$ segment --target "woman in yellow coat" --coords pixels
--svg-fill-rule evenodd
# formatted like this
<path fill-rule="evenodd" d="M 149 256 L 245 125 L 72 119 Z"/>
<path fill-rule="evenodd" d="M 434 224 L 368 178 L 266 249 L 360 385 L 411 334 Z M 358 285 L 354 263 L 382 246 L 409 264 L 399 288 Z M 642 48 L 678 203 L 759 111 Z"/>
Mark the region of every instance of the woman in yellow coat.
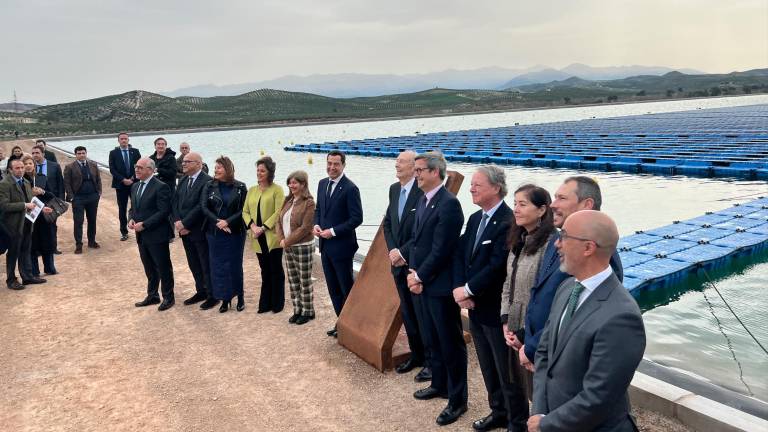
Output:
<path fill-rule="evenodd" d="M 276 233 L 276 226 L 280 210 L 285 198 L 282 187 L 273 182 L 275 174 L 276 165 L 270 156 L 265 156 L 256 162 L 258 184 L 248 190 L 245 205 L 242 212 L 244 221 L 248 228 L 252 246 L 257 255 L 261 271 L 262 285 L 257 313 L 262 313 L 270 311 L 277 313 L 283 310 L 285 299 L 285 278 L 282 263 L 282 249 L 279 244 L 279 239 Z"/>

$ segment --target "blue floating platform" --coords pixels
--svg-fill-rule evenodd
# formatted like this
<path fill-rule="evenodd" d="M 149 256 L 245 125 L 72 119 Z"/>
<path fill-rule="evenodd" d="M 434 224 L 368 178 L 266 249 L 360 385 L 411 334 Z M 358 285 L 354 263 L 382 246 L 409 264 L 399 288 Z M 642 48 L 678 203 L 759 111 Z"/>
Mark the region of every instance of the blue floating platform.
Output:
<path fill-rule="evenodd" d="M 755 180 L 768 179 L 768 131 L 766 120 L 768 116 L 768 104 L 750 106 L 598 119 L 465 130 L 318 144 L 301 144 L 285 147 L 289 151 L 325 152 L 333 148 L 365 156 L 391 157 L 405 149 L 420 151 L 439 150 L 451 161 L 508 164 L 552 168 L 578 169 L 708 177 L 726 177 Z"/>
<path fill-rule="evenodd" d="M 703 269 L 710 270 L 725 266 L 732 259 L 768 249 L 768 224 L 766 208 L 768 199 L 762 198 L 726 209 L 621 238 L 618 246 L 620 255 L 624 265 L 625 287 L 636 296 L 642 290 L 661 288 L 681 281 L 689 275 L 697 273 Z"/>

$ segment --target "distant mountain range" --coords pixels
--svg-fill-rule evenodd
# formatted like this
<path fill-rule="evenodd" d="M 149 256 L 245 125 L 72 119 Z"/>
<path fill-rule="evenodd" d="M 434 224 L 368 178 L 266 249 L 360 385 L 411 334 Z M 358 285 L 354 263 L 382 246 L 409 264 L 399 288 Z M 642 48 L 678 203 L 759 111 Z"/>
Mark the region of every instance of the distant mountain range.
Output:
<path fill-rule="evenodd" d="M 233 96 L 260 89 L 272 89 L 316 94 L 331 97 L 342 98 L 365 97 L 416 92 L 435 88 L 497 90 L 523 85 L 548 82 L 578 76 L 584 79 L 595 80 L 616 79 L 639 75 L 661 75 L 674 70 L 666 67 L 629 66 L 609 67 L 593 67 L 582 64 L 573 64 L 559 70 L 540 65 L 522 69 L 512 69 L 492 67 L 470 70 L 452 70 L 423 74 L 359 74 L 355 73 L 335 74 L 323 74 L 303 76 L 290 75 L 271 80 L 247 83 L 219 86 L 212 84 L 190 87 L 160 93 L 169 97 L 190 96 L 198 97 Z M 702 74 L 702 72 L 689 69 L 681 69 L 680 72 L 691 74 Z"/>
<path fill-rule="evenodd" d="M 661 76 L 643 75 L 611 80 L 591 80 L 575 77 L 538 84 L 521 85 L 507 90 L 458 90 L 437 88 L 423 91 L 372 97 L 336 98 L 301 92 L 264 89 L 233 96 L 199 97 L 170 97 L 139 90 L 82 101 L 39 107 L 23 113 L 8 113 L 0 116 L 0 136 L 11 136 L 16 129 L 40 135 L 59 135 L 101 133 L 112 133 L 122 130 L 133 131 L 226 126 L 240 126 L 273 123 L 286 124 L 311 121 L 346 121 L 358 119 L 437 115 L 533 108 L 657 100 L 672 100 L 695 97 L 768 93 L 768 68 L 726 74 L 702 74 L 690 75 L 677 72 L 668 72 Z"/>
<path fill-rule="evenodd" d="M 42 106 L 40 105 L 21 103 L 15 103 L 11 102 L 9 103 L 0 103 L 0 112 L 9 112 L 22 113 L 33 109 Z"/>

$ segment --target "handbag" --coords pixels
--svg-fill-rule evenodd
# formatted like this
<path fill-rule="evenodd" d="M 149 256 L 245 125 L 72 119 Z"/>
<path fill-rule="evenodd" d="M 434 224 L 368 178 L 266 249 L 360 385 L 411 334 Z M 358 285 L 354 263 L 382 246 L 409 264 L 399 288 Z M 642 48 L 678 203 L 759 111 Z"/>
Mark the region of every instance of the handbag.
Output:
<path fill-rule="evenodd" d="M 69 204 L 65 201 L 57 197 L 54 197 L 46 203 L 46 206 L 52 209 L 53 211 L 47 214 L 45 212 L 43 215 L 48 223 L 55 223 L 59 216 L 65 213 L 69 209 Z"/>

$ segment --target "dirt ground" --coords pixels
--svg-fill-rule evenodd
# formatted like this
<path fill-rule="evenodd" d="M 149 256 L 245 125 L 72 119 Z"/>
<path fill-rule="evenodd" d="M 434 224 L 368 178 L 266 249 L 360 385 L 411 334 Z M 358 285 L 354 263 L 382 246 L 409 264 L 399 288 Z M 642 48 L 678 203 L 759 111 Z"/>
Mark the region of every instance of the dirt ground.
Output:
<path fill-rule="evenodd" d="M 107 174 L 99 210 L 97 239 L 103 248 L 74 255 L 71 211 L 59 221 L 59 246 L 64 253 L 55 258 L 59 274 L 48 278 L 48 284 L 33 285 L 22 291 L 0 290 L 0 431 L 294 431 L 370 431 L 471 430 L 471 421 L 488 414 L 485 392 L 474 349 L 469 349 L 469 411 L 455 424 L 439 429 L 434 420 L 445 404 L 445 400 L 417 401 L 410 394 L 424 385 L 413 383 L 413 373 L 400 375 L 393 372 L 379 373 L 325 335 L 335 319 L 319 265 L 315 265 L 315 304 L 318 318 L 303 326 L 289 325 L 290 299 L 282 313 L 255 314 L 260 276 L 255 253 L 246 251 L 245 267 L 246 310 L 242 312 L 201 311 L 197 306 L 183 306 L 181 302 L 195 292 L 180 240 L 171 244 L 176 286 L 176 307 L 161 313 L 155 307 L 135 308 L 133 303 L 144 298 L 146 282 L 132 233 L 130 241 L 120 242 L 114 197 Z M 678 422 L 646 411 L 636 410 L 642 431 L 686 431 Z M 1 143 L 8 155 L 14 142 Z M 22 141 L 27 150 L 32 141 Z"/>

